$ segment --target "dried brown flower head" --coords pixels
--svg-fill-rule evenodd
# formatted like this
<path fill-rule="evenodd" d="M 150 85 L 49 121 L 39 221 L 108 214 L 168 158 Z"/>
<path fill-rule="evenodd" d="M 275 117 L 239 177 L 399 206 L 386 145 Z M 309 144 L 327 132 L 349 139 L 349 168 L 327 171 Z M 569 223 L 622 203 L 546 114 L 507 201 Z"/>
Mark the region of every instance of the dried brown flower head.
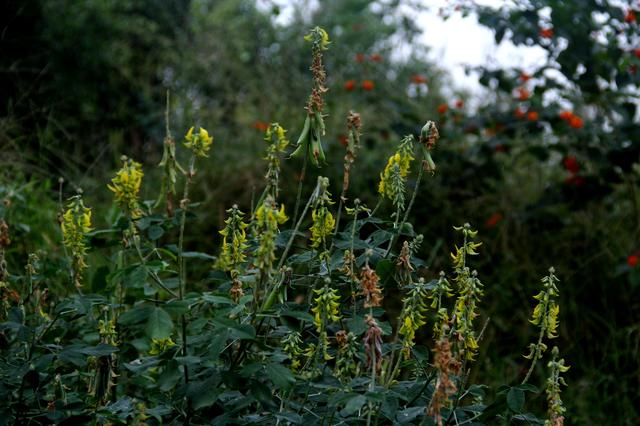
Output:
<path fill-rule="evenodd" d="M 375 368 L 377 373 L 379 373 L 381 369 L 382 357 L 382 331 L 379 327 L 375 319 L 371 316 L 367 314 L 365 321 L 368 327 L 363 340 L 366 357 L 366 368 L 371 369 L 374 362 L 375 362 Z"/>
<path fill-rule="evenodd" d="M 376 272 L 367 265 L 362 268 L 361 277 L 361 281 L 362 293 L 365 297 L 364 307 L 379 307 L 383 298 L 381 294 L 381 290 L 378 286 L 379 278 Z"/>

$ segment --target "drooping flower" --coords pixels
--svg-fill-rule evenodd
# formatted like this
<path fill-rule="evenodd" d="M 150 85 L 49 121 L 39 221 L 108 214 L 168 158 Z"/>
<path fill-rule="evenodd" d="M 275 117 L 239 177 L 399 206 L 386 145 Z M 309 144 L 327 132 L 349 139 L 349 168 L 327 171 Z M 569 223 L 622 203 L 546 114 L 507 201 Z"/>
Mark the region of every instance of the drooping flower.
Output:
<path fill-rule="evenodd" d="M 384 170 L 381 174 L 378 188 L 378 192 L 383 196 L 391 200 L 397 207 L 404 204 L 404 200 L 405 180 L 410 169 L 411 163 L 414 159 L 413 152 L 413 136 L 407 136 L 401 142 L 395 154 L 390 157 Z"/>
<path fill-rule="evenodd" d="M 164 338 L 153 338 L 151 342 L 151 347 L 149 351 L 149 355 L 154 356 L 160 355 L 162 354 L 176 345 L 174 341 L 169 337 Z"/>
<path fill-rule="evenodd" d="M 286 148 L 290 143 L 286 136 L 286 130 L 277 123 L 273 123 L 266 129 L 264 139 L 268 145 L 265 159 L 268 163 L 268 169 L 265 178 L 267 184 L 264 192 L 271 195 L 274 199 L 278 198 L 279 193 L 280 171 L 281 157 L 284 153 Z"/>
<path fill-rule="evenodd" d="M 82 198 L 79 194 L 69 199 L 68 208 L 62 216 L 61 226 L 64 246 L 69 250 L 73 261 L 74 280 L 77 287 L 81 286 L 82 280 L 82 272 L 87 266 L 85 262 L 85 258 L 87 250 L 86 241 L 87 243 L 87 234 L 92 230 L 91 225 L 91 209 L 84 206 Z"/>
<path fill-rule="evenodd" d="M 402 338 L 402 351 L 406 359 L 410 358 L 411 350 L 415 343 L 415 336 L 418 329 L 426 323 L 425 319 L 425 315 L 427 308 L 426 301 L 428 297 L 427 285 L 422 277 L 418 283 L 413 284 L 407 297 L 403 299 L 403 308 L 400 315 L 400 326 L 398 333 Z"/>
<path fill-rule="evenodd" d="M 256 266 L 266 274 L 270 273 L 275 260 L 276 238 L 279 232 L 278 225 L 285 223 L 288 219 L 285 213 L 284 205 L 281 204 L 279 210 L 276 206 L 276 202 L 271 196 L 267 196 L 265 200 L 256 211 L 255 216 L 255 232 L 258 242 L 258 246 L 254 254 Z"/>
<path fill-rule="evenodd" d="M 185 136 L 184 146 L 189 149 L 197 156 L 200 157 L 207 157 L 207 154 L 211 146 L 213 141 L 213 137 L 209 135 L 208 131 L 203 128 L 199 128 L 198 134 L 194 134 L 194 127 L 191 127 Z"/>
<path fill-rule="evenodd" d="M 138 196 L 141 186 L 143 175 L 141 164 L 134 161 L 123 156 L 123 167 L 117 172 L 115 177 L 111 181 L 108 187 L 115 195 L 115 199 L 122 209 L 133 219 L 137 219 L 141 217 L 142 213 L 139 207 L 138 200 Z"/>
<path fill-rule="evenodd" d="M 311 247 L 315 249 L 323 248 L 319 255 L 320 259 L 328 260 L 328 254 L 326 241 L 328 237 L 331 236 L 335 227 L 335 220 L 332 213 L 328 210 L 328 206 L 332 204 L 331 195 L 328 191 L 329 179 L 320 176 L 318 180 L 319 184 L 320 192 L 315 202 L 312 212 L 313 223 L 310 229 L 311 233 Z"/>
<path fill-rule="evenodd" d="M 340 321 L 339 303 L 340 297 L 336 289 L 329 288 L 328 282 L 323 288 L 312 291 L 318 296 L 314 298 L 314 305 L 311 310 L 314 315 L 314 324 L 319 335 L 319 342 L 325 361 L 333 358 L 328 354 L 329 342 L 326 328 L 330 324 Z"/>
<path fill-rule="evenodd" d="M 248 225 L 243 221 L 244 213 L 239 210 L 237 205 L 233 205 L 231 209 L 227 210 L 228 217 L 225 221 L 225 228 L 218 232 L 223 236 L 223 241 L 220 255 L 217 262 L 216 266 L 225 271 L 230 271 L 236 268 L 246 260 L 245 251 L 248 247 L 246 240 L 246 229 Z"/>

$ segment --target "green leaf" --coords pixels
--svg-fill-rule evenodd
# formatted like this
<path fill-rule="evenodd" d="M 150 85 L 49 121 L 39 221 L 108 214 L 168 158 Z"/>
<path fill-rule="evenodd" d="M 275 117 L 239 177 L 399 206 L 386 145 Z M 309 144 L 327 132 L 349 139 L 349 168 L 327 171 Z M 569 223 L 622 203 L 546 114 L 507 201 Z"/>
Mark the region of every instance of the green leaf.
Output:
<path fill-rule="evenodd" d="M 266 364 L 265 367 L 266 375 L 273 383 L 276 388 L 285 389 L 289 387 L 295 383 L 295 378 L 289 369 L 280 364 Z"/>
<path fill-rule="evenodd" d="M 124 278 L 124 286 L 127 288 L 143 288 L 145 282 L 147 277 L 147 273 L 146 269 L 142 266 L 136 266 L 127 273 Z"/>
<path fill-rule="evenodd" d="M 183 252 L 182 255 L 183 258 L 191 258 L 207 260 L 214 260 L 217 258 L 214 256 L 212 256 L 208 254 L 200 252 Z"/>
<path fill-rule="evenodd" d="M 218 373 L 211 369 L 207 376 L 207 380 L 190 383 L 187 393 L 190 397 L 194 409 L 198 410 L 213 405 L 222 391 L 218 386 L 220 379 Z"/>
<path fill-rule="evenodd" d="M 399 423 L 404 424 L 411 422 L 419 416 L 425 412 L 425 407 L 419 406 L 421 407 L 411 407 L 401 411 L 398 413 L 396 418 Z"/>
<path fill-rule="evenodd" d="M 243 340 L 251 340 L 255 338 L 255 331 L 254 327 L 248 324 L 240 324 L 228 318 L 222 317 L 218 317 L 213 320 L 215 326 L 225 328 L 229 328 L 231 332 L 231 338 Z"/>
<path fill-rule="evenodd" d="M 362 407 L 367 401 L 366 397 L 363 395 L 357 395 L 350 399 L 345 405 L 344 409 L 339 413 L 344 417 L 352 415 L 359 411 Z"/>
<path fill-rule="evenodd" d="M 280 312 L 280 316 L 285 316 L 290 317 L 306 322 L 313 322 L 313 316 L 309 314 L 309 313 L 305 311 L 287 310 L 286 311 L 282 311 Z"/>
<path fill-rule="evenodd" d="M 152 312 L 150 313 L 146 328 L 148 336 L 153 339 L 166 338 L 171 336 L 174 326 L 170 316 L 166 311 L 159 307 L 154 307 Z"/>
<path fill-rule="evenodd" d="M 162 372 L 158 377 L 157 384 L 159 388 L 162 392 L 167 392 L 173 389 L 182 377 L 182 374 L 179 368 L 178 363 L 174 360 L 170 360 L 167 364 Z"/>
<path fill-rule="evenodd" d="M 125 312 L 118 317 L 118 323 L 125 326 L 130 325 L 136 324 L 144 321 L 148 319 L 153 310 L 153 307 L 146 305 L 138 305 Z"/>
<path fill-rule="evenodd" d="M 149 227 L 147 232 L 148 236 L 151 241 L 155 241 L 162 237 L 164 234 L 164 230 L 161 226 L 155 225 L 153 225 Z"/>
<path fill-rule="evenodd" d="M 101 343 L 96 346 L 84 348 L 79 350 L 79 352 L 85 355 L 97 357 L 106 356 L 118 351 L 118 348 L 104 343 Z"/>
<path fill-rule="evenodd" d="M 507 396 L 507 404 L 509 408 L 513 411 L 517 413 L 521 413 L 524 407 L 525 397 L 524 392 L 520 389 L 513 387 L 508 391 Z"/>
<path fill-rule="evenodd" d="M 540 425 L 544 424 L 544 420 L 537 418 L 534 414 L 530 413 L 526 413 L 522 414 L 518 414 L 513 417 L 514 419 L 523 421 L 529 423 L 527 424 Z"/>

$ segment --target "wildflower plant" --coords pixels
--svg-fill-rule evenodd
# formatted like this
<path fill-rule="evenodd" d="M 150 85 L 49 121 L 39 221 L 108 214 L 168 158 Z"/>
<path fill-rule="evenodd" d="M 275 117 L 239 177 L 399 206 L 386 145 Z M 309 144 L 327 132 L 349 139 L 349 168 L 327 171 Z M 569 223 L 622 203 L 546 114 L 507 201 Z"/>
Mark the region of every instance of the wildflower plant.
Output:
<path fill-rule="evenodd" d="M 420 188 L 422 176 L 437 171 L 432 156 L 440 132 L 430 120 L 416 134 L 403 137 L 379 177 L 377 206 L 370 211 L 359 198 L 349 199 L 355 181 L 372 182 L 352 171 L 356 161 L 369 155 L 359 141 L 363 125 L 359 114 L 351 112 L 347 120 L 347 147 L 342 169 L 341 192 L 336 213 L 329 180 L 320 176 L 308 195 L 300 183 L 291 221 L 282 200 L 291 168 L 283 166 L 285 152 L 289 144 L 285 129 L 275 122 L 265 128 L 267 170 L 261 196 L 251 205 L 234 204 L 227 212 L 217 242 L 210 231 L 202 241 L 187 238 L 199 209 L 189 195 L 200 161 L 219 161 L 211 152 L 213 137 L 203 128 L 189 128 L 182 144 L 175 144 L 167 127 L 159 173 L 166 205 L 141 200 L 142 165 L 126 157 L 108 187 L 123 215 L 99 226 L 79 195 L 71 198 L 61 218 L 63 245 L 73 260 L 74 277 L 91 276 L 91 294 L 69 291 L 68 282 L 49 272 L 61 263 L 54 252 L 28 258 L 24 275 L 11 274 L 4 256 L 10 240 L 4 215 L 0 219 L 0 395 L 6 403 L 0 406 L 0 418 L 14 424 L 203 424 L 207 423 L 252 424 L 491 424 L 524 415 L 521 392 L 538 390 L 529 384 L 500 388 L 492 401 L 479 401 L 479 386 L 469 383 L 471 359 L 479 358 L 483 332 L 476 332 L 484 286 L 470 264 L 481 244 L 470 224 L 455 228 L 464 241 L 453 252 L 453 273 L 434 275 L 421 256 L 427 249 L 437 254 L 430 238 L 414 233 L 412 206 L 428 189 Z M 304 155 L 302 173 L 308 160 L 319 166 L 324 159 L 320 138 L 325 134 L 323 114 L 326 78 L 322 60 L 330 42 L 326 31 L 315 27 L 306 38 L 312 45 L 313 90 L 307 101 L 307 118 L 295 153 Z M 557 280 L 551 271 L 544 283 L 532 321 L 545 339 L 557 336 Z M 563 424 L 564 410 L 559 394 L 565 362 L 553 357 L 547 389 L 550 425 Z M 541 339 L 532 351 L 534 364 L 544 353 Z M 389 216 L 380 205 L 389 201 L 394 211 Z M 90 234 L 95 254 L 87 258 Z M 526 421 L 543 423 L 532 414 L 526 413 Z M 186 170 L 177 161 L 188 157 Z M 346 223 L 339 221 L 344 206 Z M 174 207 L 179 185 L 183 190 Z"/>
<path fill-rule="evenodd" d="M 67 209 L 62 216 L 60 225 L 61 227 L 64 245 L 69 252 L 72 260 L 72 272 L 73 282 L 76 287 L 82 287 L 82 276 L 83 270 L 87 268 L 86 260 L 87 244 L 87 236 L 92 230 L 91 216 L 92 210 L 84 205 L 81 195 L 76 195 L 69 200 Z"/>

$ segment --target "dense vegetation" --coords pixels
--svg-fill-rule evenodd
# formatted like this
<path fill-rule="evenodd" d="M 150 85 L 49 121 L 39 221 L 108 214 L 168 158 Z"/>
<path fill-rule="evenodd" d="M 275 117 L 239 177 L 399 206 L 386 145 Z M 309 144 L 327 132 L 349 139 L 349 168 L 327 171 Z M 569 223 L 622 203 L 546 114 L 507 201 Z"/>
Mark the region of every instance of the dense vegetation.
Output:
<path fill-rule="evenodd" d="M 410 56 L 393 56 L 394 48 L 411 46 L 423 29 L 400 2 L 326 1 L 314 10 L 297 9 L 288 24 L 274 23 L 278 8 L 257 8 L 253 1 L 87 2 L 33 1 L 5 4 L 1 88 L 4 100 L 0 121 L 1 318 L 0 343 L 2 419 L 9 423 L 107 423 L 316 422 L 492 424 L 560 422 L 559 374 L 570 363 L 562 393 L 567 424 L 636 424 L 640 329 L 640 198 L 638 10 L 604 2 L 533 1 L 495 10 L 466 1 L 452 2 L 441 15 L 474 14 L 503 41 L 546 49 L 549 61 L 533 69 L 477 68 L 488 95 L 471 111 L 469 94 L 446 98 L 439 91 L 447 78 L 414 47 Z M 332 36 L 327 46 L 319 29 L 305 42 L 302 36 L 319 24 Z"/>

